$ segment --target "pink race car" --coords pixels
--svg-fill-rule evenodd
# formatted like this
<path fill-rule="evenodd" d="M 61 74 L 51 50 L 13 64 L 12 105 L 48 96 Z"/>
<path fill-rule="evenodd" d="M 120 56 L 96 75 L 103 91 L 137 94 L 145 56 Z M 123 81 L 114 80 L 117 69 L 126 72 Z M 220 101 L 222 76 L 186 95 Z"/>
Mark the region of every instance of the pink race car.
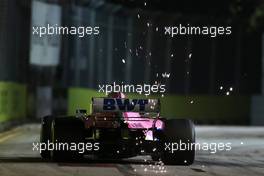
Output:
<path fill-rule="evenodd" d="M 42 158 L 47 159 L 52 159 L 56 161 L 73 160 L 78 160 L 88 155 L 93 155 L 98 157 L 125 158 L 141 155 L 151 155 L 153 160 L 162 160 L 165 164 L 182 165 L 189 165 L 194 162 L 195 152 L 194 146 L 195 140 L 195 133 L 193 121 L 186 119 L 167 119 L 160 117 L 160 101 L 157 99 L 129 99 L 122 93 L 110 93 L 108 97 L 92 99 L 92 113 L 88 115 L 86 110 L 78 109 L 75 116 L 65 117 L 46 116 L 42 119 L 41 142 L 42 147 L 41 154 Z"/>

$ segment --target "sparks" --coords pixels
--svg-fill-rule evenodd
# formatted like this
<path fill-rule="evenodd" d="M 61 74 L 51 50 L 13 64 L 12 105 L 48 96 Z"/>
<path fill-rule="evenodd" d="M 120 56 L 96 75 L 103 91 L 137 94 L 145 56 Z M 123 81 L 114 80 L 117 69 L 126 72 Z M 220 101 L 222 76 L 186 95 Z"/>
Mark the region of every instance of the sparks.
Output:
<path fill-rule="evenodd" d="M 170 73 L 164 72 L 166 73 L 162 73 L 162 77 L 165 78 L 169 78 L 170 77 Z"/>

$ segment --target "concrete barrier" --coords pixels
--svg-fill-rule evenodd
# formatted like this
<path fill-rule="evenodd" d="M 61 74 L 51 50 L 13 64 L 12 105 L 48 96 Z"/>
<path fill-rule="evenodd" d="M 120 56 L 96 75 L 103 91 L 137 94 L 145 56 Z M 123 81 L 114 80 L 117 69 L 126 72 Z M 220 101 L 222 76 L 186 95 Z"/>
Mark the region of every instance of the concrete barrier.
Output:
<path fill-rule="evenodd" d="M 26 116 L 26 111 L 27 107 L 26 96 L 27 95 L 26 91 L 26 87 L 24 84 L 20 84 L 11 82 L 0 82 L 0 124 L 6 123 L 6 125 L 8 121 L 13 121 L 25 118 Z"/>

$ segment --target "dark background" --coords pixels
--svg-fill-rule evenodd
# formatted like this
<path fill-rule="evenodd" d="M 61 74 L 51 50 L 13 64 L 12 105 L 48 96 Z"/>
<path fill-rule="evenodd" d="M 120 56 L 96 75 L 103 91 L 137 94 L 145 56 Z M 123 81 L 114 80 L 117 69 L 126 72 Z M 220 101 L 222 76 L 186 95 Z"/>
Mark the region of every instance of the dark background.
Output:
<path fill-rule="evenodd" d="M 128 19 L 131 19 L 133 24 L 130 33 L 133 62 L 132 63 L 133 72 L 129 82 L 135 83 L 152 82 L 156 79 L 156 73 L 166 72 L 166 63 L 171 53 L 175 56 L 170 63 L 172 77 L 169 81 L 169 91 L 173 93 L 218 94 L 220 85 L 233 86 L 236 94 L 244 94 L 260 93 L 261 80 L 261 35 L 263 31 L 263 15 L 258 15 L 258 11 L 263 5 L 262 1 L 255 0 L 235 1 L 212 1 L 195 2 L 189 1 L 179 2 L 169 1 L 124 1 L 120 0 L 94 1 L 65 1 L 47 1 L 61 4 L 63 8 L 63 25 L 66 26 L 72 23 L 71 17 L 74 13 L 73 7 L 78 6 L 85 8 L 88 13 L 91 8 L 96 14 L 96 24 L 104 26 L 100 28 L 101 35 L 95 42 L 94 60 L 99 62 L 93 66 L 92 81 L 88 80 L 90 71 L 86 69 L 81 71 L 80 82 L 74 75 L 74 67 L 71 71 L 69 64 L 71 59 L 75 59 L 74 52 L 74 41 L 79 39 L 75 37 L 64 36 L 60 66 L 55 69 L 51 68 L 55 73 L 54 84 L 59 87 L 78 86 L 97 88 L 98 82 L 126 81 L 121 59 L 126 57 L 127 48 L 125 48 L 125 43 L 129 38 L 127 30 Z M 1 69 L 0 79 L 5 81 L 34 82 L 36 68 L 29 65 L 30 21 L 31 5 L 30 1 L 7 1 L 3 0 L 0 5 L 1 11 L 0 29 L 1 43 Z M 232 26 L 232 35 L 213 38 L 206 36 L 181 36 L 173 38 L 169 49 L 165 47 L 169 39 L 161 33 L 165 25 L 177 25 L 181 23 L 196 26 Z M 109 15 L 113 15 L 113 41 L 112 45 L 113 71 L 112 75 L 107 77 L 105 70 L 107 60 L 110 56 L 107 52 L 107 38 Z M 81 39 L 82 55 L 88 59 L 89 51 L 89 39 Z M 50 68 L 44 68 L 40 76 L 45 78 L 40 84 L 50 84 L 50 80 L 45 80 L 50 78 Z M 142 76 L 146 67 L 150 67 L 150 77 L 144 80 Z M 145 49 L 136 57 L 134 53 L 140 45 Z M 148 21 L 153 27 L 153 33 L 148 35 Z M 189 64 L 185 62 L 191 52 L 192 58 Z M 186 64 L 190 69 L 190 75 L 186 77 Z M 88 15 L 83 17 L 82 21 L 89 21 Z M 155 32 L 155 27 L 159 27 L 160 32 Z M 147 46 L 147 40 L 151 40 L 151 45 Z M 151 51 L 151 57 L 144 59 Z M 139 12 L 141 19 L 136 19 Z M 144 63 L 149 59 L 151 64 Z M 98 68 L 104 71 L 97 73 Z M 104 42 L 99 43 L 100 39 Z"/>
<path fill-rule="evenodd" d="M 100 36 L 86 37 L 81 39 L 76 36 L 62 36 L 61 43 L 60 61 L 58 66 L 46 66 L 30 65 L 31 20 L 32 4 L 31 0 L 1 0 L 0 5 L 0 78 L 1 82 L 17 82 L 27 85 L 28 99 L 35 99 L 38 86 L 52 86 L 54 99 L 61 97 L 67 100 L 67 88 L 72 87 L 77 87 L 97 89 L 99 84 L 111 83 L 115 81 L 119 83 L 138 84 L 161 82 L 167 85 L 167 93 L 178 95 L 212 95 L 225 96 L 225 92 L 221 91 L 220 87 L 233 88 L 232 95 L 236 96 L 261 94 L 262 65 L 261 56 L 261 47 L 264 19 L 264 2 L 259 0 L 242 0 L 192 1 L 153 0 L 149 1 L 135 0 L 60 0 L 48 0 L 43 2 L 57 4 L 62 7 L 62 26 L 91 25 L 100 26 Z M 228 36 L 218 36 L 214 38 L 202 35 L 188 35 L 171 38 L 164 35 L 164 26 L 176 26 L 180 24 L 189 24 L 193 26 L 232 26 L 232 34 Z M 155 76 L 164 72 L 171 73 L 170 79 Z M 76 21 L 76 15 L 81 10 L 81 15 Z M 67 107 L 63 107 L 60 112 L 66 112 Z M 126 60 L 126 64 L 122 64 L 122 59 Z M 146 26 L 149 22 L 150 27 Z M 187 57 L 191 54 L 191 58 Z"/>

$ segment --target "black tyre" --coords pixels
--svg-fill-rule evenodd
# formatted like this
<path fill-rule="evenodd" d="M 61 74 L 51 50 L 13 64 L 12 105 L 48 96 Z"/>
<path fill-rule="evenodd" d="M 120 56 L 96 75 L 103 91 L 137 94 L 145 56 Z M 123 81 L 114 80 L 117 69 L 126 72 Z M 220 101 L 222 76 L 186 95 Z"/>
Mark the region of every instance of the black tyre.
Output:
<path fill-rule="evenodd" d="M 40 142 L 44 144 L 48 145 L 48 141 L 51 142 L 51 124 L 54 118 L 54 116 L 46 116 L 41 119 L 41 127 Z M 42 158 L 45 159 L 50 159 L 50 150 L 49 152 L 47 148 L 46 150 L 41 151 L 41 153 L 40 153 Z"/>
<path fill-rule="evenodd" d="M 187 119 L 173 119 L 165 121 L 165 126 L 163 140 L 163 153 L 161 157 L 162 161 L 166 164 L 175 165 L 190 165 L 194 162 L 195 154 L 195 145 L 191 145 L 195 143 L 195 129 L 194 125 L 192 121 Z M 180 143 L 183 144 L 182 150 L 178 150 L 180 149 Z M 172 145 L 174 145 L 174 149 L 172 152 Z"/>
<path fill-rule="evenodd" d="M 65 117 L 61 118 L 57 118 L 52 121 L 51 128 L 51 135 L 52 143 L 56 146 L 60 145 L 60 148 L 55 148 L 55 149 L 51 151 L 51 156 L 52 160 L 57 161 L 73 161 L 80 160 L 83 156 L 83 151 L 79 151 L 77 146 L 82 142 L 84 146 L 84 124 L 82 120 L 74 117 Z M 76 147 L 71 148 L 74 144 Z"/>

